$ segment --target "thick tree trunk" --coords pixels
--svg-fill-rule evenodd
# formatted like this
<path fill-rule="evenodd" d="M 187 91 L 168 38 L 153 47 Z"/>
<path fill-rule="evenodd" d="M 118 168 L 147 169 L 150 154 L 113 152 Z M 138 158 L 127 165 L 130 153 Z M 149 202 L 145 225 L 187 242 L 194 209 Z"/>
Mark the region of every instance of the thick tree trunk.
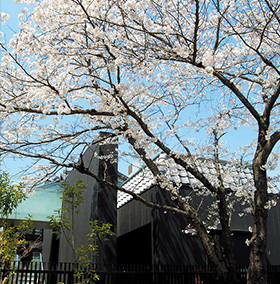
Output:
<path fill-rule="evenodd" d="M 202 221 L 200 219 L 197 214 L 198 213 L 193 210 L 191 219 L 196 228 L 199 237 L 205 252 L 207 256 L 214 275 L 215 283 L 220 284 L 237 284 L 236 275 L 236 269 L 229 265 L 228 261 L 228 257 L 223 256 L 220 252 L 220 244 L 215 245 L 214 240 L 210 240 L 210 238 L 206 231 Z"/>
<path fill-rule="evenodd" d="M 233 272 L 232 269 L 225 264 L 224 260 L 222 260 L 217 264 L 210 264 L 214 275 L 214 278 L 215 284 L 238 284 L 237 278 L 236 276 L 236 272 Z"/>
<path fill-rule="evenodd" d="M 255 195 L 253 216 L 254 222 L 253 234 L 251 240 L 251 248 L 249 262 L 249 267 L 247 277 L 247 284 L 267 284 L 267 256 L 266 252 L 267 244 L 267 204 L 268 200 L 267 187 L 267 177 L 263 162 L 265 162 L 261 158 L 262 155 L 257 151 L 253 166 L 255 183 L 256 190 Z"/>

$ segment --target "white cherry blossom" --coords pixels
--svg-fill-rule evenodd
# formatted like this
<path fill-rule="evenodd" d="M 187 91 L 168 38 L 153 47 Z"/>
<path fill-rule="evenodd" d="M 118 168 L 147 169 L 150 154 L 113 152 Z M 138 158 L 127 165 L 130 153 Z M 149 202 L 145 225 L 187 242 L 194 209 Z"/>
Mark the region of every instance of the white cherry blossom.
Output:
<path fill-rule="evenodd" d="M 267 177 L 268 169 L 276 169 L 279 156 L 276 145 L 280 138 L 279 122 L 280 65 L 279 9 L 276 1 L 226 1 L 204 1 L 102 0 L 98 1 L 78 0 L 24 0 L 14 0 L 25 5 L 36 5 L 23 8 L 20 15 L 19 30 L 7 44 L 1 43 L 2 53 L 0 75 L 0 113 L 1 123 L 0 150 L 3 155 L 7 153 L 33 158 L 35 162 L 45 160 L 58 169 L 64 167 L 76 167 L 79 156 L 94 139 L 100 130 L 112 133 L 107 143 L 119 143 L 119 160 L 129 155 L 142 161 L 151 171 L 158 185 L 169 193 L 183 214 L 191 220 L 195 215 L 188 198 L 180 195 L 180 179 L 170 165 L 174 163 L 192 175 L 195 182 L 193 192 L 201 197 L 212 196 L 214 201 L 209 208 L 208 221 L 195 217 L 196 232 L 204 242 L 206 249 L 212 246 L 206 235 L 209 228 L 215 228 L 219 221 L 223 222 L 223 234 L 230 236 L 230 215 L 234 213 L 235 204 L 240 203 L 245 211 L 238 214 L 252 214 L 252 208 L 259 210 L 254 216 L 252 247 L 252 252 L 258 267 L 264 267 L 264 260 L 256 254 L 258 246 L 265 250 L 259 234 L 262 230 L 256 216 L 264 215 L 274 202 L 268 200 L 269 181 Z M 43 163 L 36 170 L 36 177 L 28 176 L 32 180 L 48 178 L 56 170 L 50 170 L 49 164 Z M 242 183 L 241 174 L 236 169 L 251 168 L 253 179 L 247 184 Z M 171 162 L 156 164 L 152 158 L 161 153 L 167 155 Z M 203 163 L 213 163 L 213 174 L 208 175 L 203 172 Z M 10 17 L 1 11 L 0 20 L 4 24 Z M 240 138 L 237 146 L 231 141 L 233 136 Z M 250 129 L 250 135 L 244 135 L 244 129 Z M 215 253 L 209 259 L 214 263 Z M 226 167 L 222 159 L 227 161 Z"/>

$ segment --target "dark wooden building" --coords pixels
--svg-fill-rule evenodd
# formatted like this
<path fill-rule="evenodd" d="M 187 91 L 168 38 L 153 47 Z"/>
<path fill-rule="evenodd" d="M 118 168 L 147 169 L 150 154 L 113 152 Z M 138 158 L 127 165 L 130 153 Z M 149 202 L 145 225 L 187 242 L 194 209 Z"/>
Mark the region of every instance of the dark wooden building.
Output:
<path fill-rule="evenodd" d="M 137 201 L 133 200 L 130 196 L 123 193 L 118 193 L 118 221 L 117 258 L 119 263 L 178 265 L 207 265 L 208 261 L 203 249 L 201 243 L 189 221 L 182 216 L 149 208 Z M 235 254 L 238 265 L 248 265 L 249 248 L 246 244 L 246 239 L 250 238 L 251 234 L 249 229 L 253 224 L 251 214 L 244 215 L 240 204 L 236 204 L 231 219 L 232 240 L 233 240 Z M 137 193 L 142 194 L 146 199 L 157 203 L 166 204 L 172 204 L 170 198 L 164 191 L 154 184 L 152 175 L 146 168 L 142 168 L 131 177 L 122 185 L 127 189 L 133 190 Z M 268 242 L 267 253 L 268 263 L 272 265 L 280 265 L 280 248 L 277 241 L 278 236 L 280 232 L 280 204 L 275 206 L 269 211 L 268 230 Z M 179 169 L 176 174 L 182 185 L 180 189 L 185 196 L 189 196 L 194 207 L 200 207 L 199 212 L 206 221 L 209 204 L 213 201 L 211 196 L 206 197 L 195 194 L 193 187 L 194 183 L 191 175 Z M 233 183 L 239 182 L 249 187 L 252 182 L 252 172 L 250 168 L 244 168 L 241 173 L 239 168 L 231 173 L 236 176 L 229 181 Z M 275 185 L 269 184 L 271 194 L 270 195 L 271 199 L 278 199 L 278 190 Z M 214 174 L 213 164 L 209 163 L 204 169 L 206 174 Z M 210 230 L 209 234 L 214 235 L 221 236 L 221 232 L 218 223 L 215 229 Z M 160 159 L 168 159 L 165 155 Z"/>
<path fill-rule="evenodd" d="M 84 195 L 85 202 L 80 208 L 81 214 L 75 216 L 73 232 L 76 246 L 86 243 L 89 230 L 89 221 L 99 219 L 112 224 L 117 236 L 101 247 L 100 256 L 96 261 L 102 263 L 142 264 L 185 265 L 207 265 L 208 261 L 200 241 L 190 223 L 186 218 L 166 212 L 150 208 L 137 201 L 133 200 L 131 196 L 103 186 L 97 183 L 94 179 L 73 170 L 66 179 L 73 185 L 77 179 L 82 179 L 88 187 Z M 88 149 L 83 157 L 85 164 L 94 172 L 116 183 L 119 177 L 125 178 L 117 173 L 117 162 L 113 163 L 109 160 L 99 158 L 108 154 L 117 156 L 116 145 L 94 145 Z M 142 195 L 148 200 L 166 204 L 172 203 L 168 195 L 154 183 L 153 176 L 147 168 L 143 167 L 133 174 L 123 183 L 123 187 Z M 236 205 L 231 220 L 232 237 L 238 265 L 248 265 L 249 248 L 246 244 L 246 239 L 250 238 L 249 227 L 253 225 L 250 214 L 242 216 L 242 210 Z M 280 229 L 280 204 L 269 210 L 267 256 L 269 264 L 280 265 L 280 247 L 277 242 Z M 174 179 L 178 178 L 181 185 L 180 189 L 186 196 L 190 196 L 192 204 L 197 207 L 203 198 L 203 204 L 200 208 L 200 212 L 204 212 L 207 219 L 206 210 L 213 198 L 195 195 L 194 189 L 197 185 L 191 175 L 175 167 Z M 228 181 L 228 191 L 231 183 L 240 183 L 249 187 L 252 183 L 252 172 L 250 168 L 244 168 L 241 173 L 239 168 L 235 172 L 231 169 L 232 179 Z M 67 242 L 62 236 L 59 241 L 58 261 L 74 261 Z M 214 174 L 213 164 L 206 162 L 203 169 L 206 175 Z M 279 193 L 275 185 L 270 184 L 271 198 L 278 198 Z M 219 225 L 210 230 L 209 234 L 220 235 Z M 160 155 L 161 162 L 167 165 L 165 161 L 168 157 Z"/>
<path fill-rule="evenodd" d="M 77 180 L 82 180 L 86 186 L 86 189 L 83 195 L 84 202 L 79 208 L 80 213 L 74 216 L 74 220 L 70 218 L 73 225 L 72 231 L 68 232 L 66 237 L 62 234 L 58 240 L 58 261 L 63 262 L 73 262 L 74 258 L 73 251 L 66 238 L 70 236 L 72 234 L 75 241 L 75 249 L 87 243 L 88 237 L 87 235 L 90 233 L 89 225 L 90 221 L 99 220 L 103 222 L 112 224 L 112 231 L 116 233 L 117 229 L 117 196 L 116 191 L 103 185 L 98 183 L 95 179 L 87 175 L 82 174 L 75 170 L 74 170 L 69 173 L 66 180 L 70 185 L 74 185 Z M 82 157 L 85 167 L 90 169 L 93 173 L 98 174 L 100 178 L 103 178 L 116 184 L 118 178 L 117 167 L 117 145 L 109 144 L 94 144 L 90 146 Z M 95 262 L 114 264 L 116 263 L 116 236 L 112 236 L 109 241 L 100 243 L 99 250 L 99 255 Z M 107 135 L 106 133 L 101 133 L 97 140 Z M 111 158 L 107 159 L 110 154 Z"/>

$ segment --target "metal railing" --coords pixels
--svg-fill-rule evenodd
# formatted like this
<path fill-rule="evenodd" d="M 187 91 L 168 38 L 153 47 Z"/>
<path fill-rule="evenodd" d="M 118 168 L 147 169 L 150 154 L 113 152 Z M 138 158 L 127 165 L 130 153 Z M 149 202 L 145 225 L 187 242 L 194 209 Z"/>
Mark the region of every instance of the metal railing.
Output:
<path fill-rule="evenodd" d="M 9 267 L 1 267 L 0 273 L 0 279 L 3 280 L 5 275 L 9 275 L 9 279 L 8 284 L 56 284 L 60 283 L 67 284 L 74 284 L 81 283 L 89 276 L 92 271 L 96 272 L 99 277 L 98 281 L 91 281 L 88 283 L 109 284 L 197 284 L 210 284 L 215 283 L 211 269 L 209 267 L 191 266 L 161 265 L 98 265 L 94 264 L 90 267 L 86 269 L 74 263 L 50 263 L 32 262 L 25 265 L 20 262 L 12 262 Z M 268 284 L 280 284 L 280 266 L 268 266 Z M 240 284 L 246 283 L 246 279 L 247 267 L 240 267 L 238 270 L 238 278 Z"/>

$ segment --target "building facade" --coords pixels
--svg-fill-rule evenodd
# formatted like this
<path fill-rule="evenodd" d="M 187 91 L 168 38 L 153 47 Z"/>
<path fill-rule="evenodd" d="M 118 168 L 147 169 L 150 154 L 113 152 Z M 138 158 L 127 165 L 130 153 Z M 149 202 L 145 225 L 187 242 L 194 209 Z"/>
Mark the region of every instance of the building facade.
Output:
<path fill-rule="evenodd" d="M 177 265 L 208 265 L 208 260 L 204 252 L 202 245 L 193 227 L 185 217 L 171 213 L 149 208 L 137 201 L 127 194 L 120 192 L 118 194 L 118 235 L 117 248 L 118 262 L 123 263 Z M 243 214 L 243 209 L 240 203 L 236 203 L 231 218 L 231 224 L 232 238 L 236 260 L 238 265 L 248 265 L 249 257 L 249 248 L 246 244 L 246 240 L 251 238 L 250 227 L 254 226 L 251 215 Z M 123 187 L 142 195 L 146 200 L 161 204 L 175 205 L 171 200 L 169 195 L 155 184 L 152 174 L 147 168 L 143 167 L 123 183 Z M 159 163 L 171 166 L 174 177 L 182 185 L 180 189 L 182 195 L 190 198 L 190 202 L 195 208 L 199 208 L 199 213 L 203 220 L 207 221 L 208 206 L 212 203 L 214 197 L 199 195 L 194 192 L 194 188 L 197 184 L 192 176 L 176 165 L 169 161 L 167 156 L 162 155 L 157 158 Z M 278 245 L 277 239 L 280 232 L 280 204 L 269 209 L 268 228 L 267 259 L 269 264 L 274 265 L 280 265 L 280 248 Z M 253 180 L 252 171 L 249 166 L 242 168 L 230 168 L 232 176 L 227 186 L 229 192 L 231 184 L 241 184 L 249 187 L 253 185 Z M 213 163 L 210 161 L 201 166 L 205 175 L 215 174 L 215 168 Z M 270 198 L 276 200 L 280 196 L 277 187 L 273 184 L 269 182 Z M 220 227 L 218 223 L 216 227 L 209 231 L 210 235 L 218 237 L 223 247 Z M 162 171 L 167 169 L 163 166 Z M 226 162 L 223 166 L 227 167 Z"/>
<path fill-rule="evenodd" d="M 83 197 L 85 201 L 79 208 L 80 213 L 69 218 L 72 226 L 70 231 L 54 235 L 47 219 L 53 212 L 61 207 L 61 182 L 46 185 L 36 189 L 36 193 L 20 206 L 9 219 L 10 224 L 14 225 L 28 213 L 33 215 L 37 232 L 41 231 L 43 245 L 40 250 L 43 261 L 58 262 L 73 262 L 75 258 L 74 250 L 87 242 L 90 222 L 96 220 L 112 224 L 112 229 L 116 235 L 110 238 L 110 242 L 99 242 L 99 256 L 94 261 L 98 263 L 117 264 L 115 263 L 130 264 L 195 265 L 207 265 L 208 261 L 195 230 L 188 220 L 183 216 L 150 208 L 138 201 L 132 199 L 130 195 L 118 192 L 99 183 L 92 177 L 73 170 L 67 176 L 66 181 L 73 186 L 77 180 L 83 181 L 86 187 Z M 117 145 L 99 144 L 93 143 L 81 158 L 86 168 L 102 178 L 114 183 L 119 183 L 124 180 L 126 176 L 118 174 L 117 163 Z M 141 168 L 137 167 L 137 171 L 133 172 L 123 183 L 123 187 L 141 195 L 147 200 L 161 204 L 174 205 L 168 194 L 156 185 L 150 171 L 146 167 Z M 232 238 L 236 257 L 238 265 L 248 265 L 249 248 L 246 244 L 246 239 L 249 239 L 251 234 L 249 229 L 252 225 L 252 216 L 243 214 L 237 203 L 231 219 Z M 280 265 L 280 248 L 277 244 L 280 230 L 280 204 L 269 210 L 267 257 L 269 265 Z M 200 212 L 207 212 L 207 208 L 212 201 L 212 196 L 205 197 L 195 194 L 194 189 L 195 184 L 191 175 L 174 166 L 174 179 L 179 178 L 182 185 L 180 190 L 185 196 L 189 196 L 193 207 L 200 207 Z M 252 171 L 245 167 L 241 173 L 239 168 L 233 173 L 232 183 L 252 184 Z M 275 185 L 270 184 L 270 199 L 278 199 L 279 193 Z M 204 164 L 204 174 L 214 174 L 212 163 Z M 218 237 L 222 236 L 219 225 L 214 229 L 210 230 L 209 234 Z M 165 165 L 167 157 L 162 155 L 158 157 Z M 75 241 L 72 245 L 69 241 L 72 236 Z M 201 218 L 208 218 L 206 214 Z M 36 235 L 34 230 L 33 240 Z M 101 133 L 101 137 L 107 133 Z M 230 190 L 230 183 L 227 189 Z M 238 180 L 234 179 L 238 176 Z"/>
<path fill-rule="evenodd" d="M 14 212 L 7 217 L 9 218 L 2 219 L 10 226 L 17 226 L 21 221 L 25 220 L 28 216 L 32 217 L 34 229 L 29 232 L 26 237 L 26 240 L 30 242 L 33 252 L 33 257 L 34 261 L 38 261 L 51 262 L 56 260 L 53 259 L 56 250 L 55 237 L 52 233 L 52 228 L 49 221 L 48 216 L 53 215 L 55 211 L 61 209 L 62 184 L 60 179 L 53 181 L 49 181 L 35 187 L 32 194 L 28 196 L 28 198 L 20 203 Z M 21 258 L 18 255 L 18 260 Z"/>

